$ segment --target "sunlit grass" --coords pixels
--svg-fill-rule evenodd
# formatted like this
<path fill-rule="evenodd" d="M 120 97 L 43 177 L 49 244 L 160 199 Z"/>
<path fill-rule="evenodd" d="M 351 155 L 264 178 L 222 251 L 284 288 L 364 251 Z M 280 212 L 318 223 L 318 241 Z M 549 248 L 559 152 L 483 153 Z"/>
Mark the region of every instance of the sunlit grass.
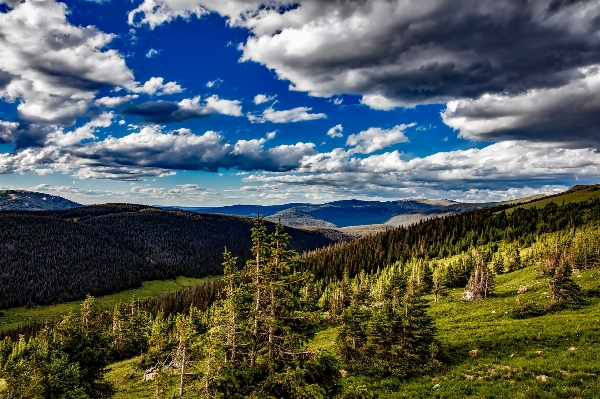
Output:
<path fill-rule="evenodd" d="M 110 308 L 120 302 L 126 303 L 130 301 L 134 295 L 138 299 L 145 299 L 166 293 L 178 291 L 186 287 L 195 285 L 200 283 L 203 279 L 183 277 L 179 277 L 174 280 L 157 280 L 144 282 L 140 288 L 132 289 L 109 295 L 95 298 L 97 305 L 102 309 Z M 4 316 L 0 316 L 0 331 L 17 327 L 28 323 L 37 322 L 43 322 L 47 320 L 54 320 L 67 313 L 72 309 L 76 310 L 83 301 L 73 301 L 55 305 L 43 306 L 39 306 L 31 308 L 21 307 L 2 311 Z"/>

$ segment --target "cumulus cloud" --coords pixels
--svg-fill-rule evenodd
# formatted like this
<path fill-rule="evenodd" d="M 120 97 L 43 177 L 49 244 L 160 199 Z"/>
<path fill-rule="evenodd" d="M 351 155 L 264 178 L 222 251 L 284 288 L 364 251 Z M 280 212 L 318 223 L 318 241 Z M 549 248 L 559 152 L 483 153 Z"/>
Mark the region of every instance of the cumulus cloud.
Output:
<path fill-rule="evenodd" d="M 242 110 L 239 101 L 235 100 L 224 100 L 214 95 L 205 100 L 204 104 L 200 103 L 202 97 L 198 96 L 191 99 L 185 99 L 179 102 L 169 102 L 165 101 L 147 102 L 137 105 L 128 106 L 122 109 L 122 114 L 129 116 L 139 116 L 141 122 L 148 123 L 180 123 L 189 120 L 203 117 L 214 114 L 221 114 L 233 116 L 242 116 Z"/>
<path fill-rule="evenodd" d="M 95 133 L 98 128 L 106 128 L 111 125 L 115 117 L 114 112 L 105 112 L 103 113 L 82 126 L 70 132 L 65 132 L 61 129 L 51 133 L 47 137 L 45 144 L 46 145 L 68 146 L 78 144 L 87 139 L 96 139 Z"/>
<path fill-rule="evenodd" d="M 110 108 L 114 108 L 124 104 L 138 98 L 140 96 L 136 94 L 134 95 L 128 95 L 116 97 L 103 97 L 95 100 L 94 103 L 99 106 Z"/>
<path fill-rule="evenodd" d="M 583 182 L 595 182 L 600 176 L 600 154 L 591 149 L 559 149 L 547 146 L 536 146 L 526 142 L 506 141 L 483 148 L 445 152 L 406 161 L 402 159 L 402 154 L 396 151 L 356 158 L 351 151 L 336 149 L 328 153 L 320 153 L 303 159 L 302 166 L 292 173 L 282 174 L 253 174 L 242 179 L 248 183 L 282 184 L 294 187 L 320 187 L 349 195 L 361 193 L 391 197 L 405 197 L 411 193 L 437 198 L 444 193 L 452 193 L 453 198 L 468 199 L 461 195 L 473 190 L 480 195 L 487 192 L 496 198 L 498 193 L 506 192 L 507 188 L 521 191 L 526 187 L 537 189 L 551 185 L 564 187 L 576 178 Z M 471 200 L 477 199 L 472 195 Z"/>
<path fill-rule="evenodd" d="M 15 131 L 16 131 L 18 127 L 18 123 L 5 121 L 0 120 L 0 144 L 4 144 L 13 141 L 13 135 Z"/>
<path fill-rule="evenodd" d="M 348 136 L 346 143 L 346 145 L 354 147 L 350 150 L 354 153 L 359 153 L 368 154 L 398 143 L 409 142 L 408 138 L 404 134 L 405 129 L 415 126 L 416 123 L 398 125 L 388 130 L 373 127 L 359 133 Z"/>
<path fill-rule="evenodd" d="M 211 88 L 215 87 L 219 87 L 223 82 L 223 79 L 217 79 L 215 80 L 209 81 L 206 83 L 206 87 Z"/>
<path fill-rule="evenodd" d="M 200 4 L 194 4 L 194 1 L 175 1 L 167 2 L 160 0 L 143 0 L 145 1 L 127 15 L 129 24 L 138 27 L 144 24 L 150 25 L 151 30 L 164 23 L 169 22 L 177 18 L 182 18 L 187 19 L 194 15 L 200 17 L 208 12 Z"/>
<path fill-rule="evenodd" d="M 446 120 L 454 127 L 459 126 L 464 137 L 489 140 L 520 139 L 533 135 L 533 140 L 539 140 L 544 130 L 551 128 L 550 141 L 559 136 L 568 137 L 577 124 L 566 123 L 552 126 L 548 120 L 559 116 L 538 106 L 531 112 L 542 119 L 529 118 L 529 128 L 521 127 L 528 118 L 519 106 L 538 95 L 564 93 L 568 99 L 575 95 L 578 106 L 586 103 L 592 93 L 573 94 L 574 86 L 594 86 L 589 80 L 589 69 L 600 64 L 600 37 L 599 33 L 600 3 L 592 1 L 568 1 L 546 0 L 531 2 L 500 2 L 493 0 L 437 0 L 422 2 L 407 0 L 362 0 L 358 1 L 298 0 L 293 5 L 283 0 L 270 1 L 266 6 L 259 0 L 147 0 L 135 11 L 152 22 L 167 10 L 185 18 L 212 11 L 228 18 L 230 25 L 244 28 L 252 33 L 240 47 L 242 61 L 257 62 L 274 71 L 279 78 L 290 82 L 290 89 L 325 97 L 344 94 L 361 95 L 361 103 L 374 109 L 388 110 L 425 104 L 450 102 Z M 593 114 L 600 114 L 594 97 L 592 104 L 575 111 L 574 115 L 585 113 L 584 131 L 594 126 Z M 484 110 L 488 104 L 501 116 L 484 123 Z M 565 103 L 563 115 L 568 113 L 570 105 Z M 476 121 L 466 126 L 465 118 Z M 500 128 L 506 121 L 510 126 Z"/>
<path fill-rule="evenodd" d="M 220 114 L 239 117 L 242 116 L 242 108 L 240 105 L 240 101 L 236 100 L 229 100 L 221 99 L 216 95 L 212 95 L 206 99 L 206 106 Z"/>
<path fill-rule="evenodd" d="M 254 97 L 254 104 L 259 105 L 268 102 L 273 101 L 277 96 L 278 95 L 269 96 L 265 94 L 259 94 Z"/>
<path fill-rule="evenodd" d="M 322 113 L 309 113 L 313 108 L 303 107 L 299 107 L 287 110 L 276 111 L 271 107 L 267 109 L 259 116 L 248 114 L 248 118 L 251 122 L 262 123 L 268 122 L 277 123 L 286 123 L 322 119 L 327 118 L 326 114 Z"/>
<path fill-rule="evenodd" d="M 458 130 L 461 137 L 474 140 L 493 141 L 517 139 L 541 142 L 553 142 L 568 146 L 600 148 L 600 65 L 581 70 L 582 78 L 558 88 L 532 90 L 516 96 L 504 94 L 486 95 L 474 100 L 459 100 L 450 102 L 441 116 L 446 124 Z"/>
<path fill-rule="evenodd" d="M 153 125 L 144 127 L 138 132 L 119 138 L 109 136 L 105 140 L 82 143 L 83 140 L 95 138 L 94 132 L 97 128 L 110 126 L 115 115 L 107 113 L 70 133 L 58 130 L 48 135 L 45 147 L 28 148 L 9 154 L 0 154 L 0 173 L 20 173 L 31 172 L 40 174 L 51 173 L 56 171 L 66 173 L 73 172 L 75 177 L 132 181 L 148 177 L 159 177 L 172 175 L 177 170 L 201 170 L 215 172 L 222 168 L 227 169 L 235 168 L 244 171 L 263 170 L 273 172 L 283 172 L 297 169 L 306 157 L 316 154 L 314 144 L 300 142 L 293 145 L 281 145 L 265 149 L 265 143 L 274 136 L 270 133 L 265 139 L 241 140 L 231 144 L 222 134 L 210 131 L 200 135 L 196 135 L 186 128 L 164 133 L 159 126 Z"/>
<path fill-rule="evenodd" d="M 337 125 L 333 127 L 328 130 L 327 135 L 332 138 L 341 137 L 343 137 L 342 130 L 343 132 L 343 126 L 340 124 Z"/>
<path fill-rule="evenodd" d="M 153 77 L 143 84 L 143 85 L 131 88 L 131 91 L 138 93 L 144 93 L 150 95 L 166 95 L 180 93 L 184 90 L 180 85 L 174 82 L 163 83 L 165 78 L 159 77 Z"/>
<path fill-rule="evenodd" d="M 70 125 L 74 123 L 77 117 L 85 114 L 90 106 L 95 95 L 100 89 L 118 86 L 128 87 L 133 81 L 133 75 L 127 67 L 123 58 L 116 50 L 106 49 L 107 45 L 113 40 L 114 35 L 104 33 L 92 26 L 83 27 L 71 25 L 66 18 L 68 12 L 65 4 L 49 0 L 18 2 L 9 3 L 13 10 L 0 14 L 0 98 L 10 102 L 18 101 L 18 118 L 27 123 Z"/>

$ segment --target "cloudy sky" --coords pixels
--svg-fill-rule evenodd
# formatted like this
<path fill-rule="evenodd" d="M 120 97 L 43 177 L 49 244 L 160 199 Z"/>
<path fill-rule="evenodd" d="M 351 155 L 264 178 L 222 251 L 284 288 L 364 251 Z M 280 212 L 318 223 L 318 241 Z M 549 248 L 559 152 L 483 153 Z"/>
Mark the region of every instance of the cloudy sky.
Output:
<path fill-rule="evenodd" d="M 463 201 L 502 200 L 600 182 L 600 19 L 599 0 L 542 0 L 536 1 L 456 0 L 98 0 L 92 1 L 0 0 L 0 189 L 26 189 L 56 194 L 84 203 L 121 202 L 180 205 L 271 204 L 293 202 L 322 202 L 350 198 L 389 200 L 413 197 L 448 198 Z"/>

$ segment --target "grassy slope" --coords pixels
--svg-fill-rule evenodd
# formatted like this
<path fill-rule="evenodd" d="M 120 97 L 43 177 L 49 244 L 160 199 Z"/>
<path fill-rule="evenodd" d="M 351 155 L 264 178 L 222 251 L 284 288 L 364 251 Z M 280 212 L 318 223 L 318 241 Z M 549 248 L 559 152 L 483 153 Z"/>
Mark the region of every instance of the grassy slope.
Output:
<path fill-rule="evenodd" d="M 173 292 L 200 283 L 202 279 L 179 277 L 175 280 L 162 280 L 148 281 L 143 283 L 141 288 L 127 290 L 114 294 L 96 298 L 96 302 L 101 309 L 110 308 L 119 302 L 128 303 L 134 295 L 137 299 L 145 299 L 165 293 Z M 82 301 L 74 301 L 48 306 L 40 306 L 32 308 L 21 307 L 3 311 L 4 315 L 0 317 L 0 330 L 14 328 L 20 325 L 30 323 L 35 321 L 40 322 L 51 319 L 55 319 L 67 313 L 72 309 L 77 309 Z"/>
<path fill-rule="evenodd" d="M 567 310 L 531 319 L 515 320 L 509 317 L 520 286 L 527 286 L 530 290 L 518 296 L 525 300 L 534 298 L 542 303 L 549 301 L 546 280 L 537 278 L 536 267 L 528 268 L 499 276 L 494 297 L 484 301 L 464 302 L 460 299 L 463 290 L 455 289 L 439 303 L 433 303 L 430 310 L 439 329 L 439 339 L 445 347 L 451 360 L 444 369 L 433 375 L 402 381 L 391 379 L 372 379 L 351 376 L 347 381 L 365 385 L 382 398 L 567 398 L 600 398 L 600 297 L 591 297 L 589 305 L 577 310 Z M 108 378 L 117 384 L 120 390 L 117 399 L 151 397 L 155 388 L 154 382 L 142 382 L 142 372 L 135 368 L 135 358 L 112 365 Z M 336 328 L 330 328 L 319 333 L 311 343 L 311 347 L 335 349 Z M 584 289 L 600 289 L 600 272 L 586 271 L 573 276 Z M 170 375 L 170 392 L 174 390 L 177 382 L 175 375 Z M 478 356 L 472 358 L 468 353 L 476 348 L 479 352 Z"/>
<path fill-rule="evenodd" d="M 411 379 L 400 383 L 394 379 L 374 380 L 358 377 L 358 382 L 369 386 L 374 391 L 387 398 L 466 398 L 600 398 L 600 364 L 597 360 L 600 356 L 600 298 L 591 298 L 589 305 L 577 310 L 569 310 L 524 320 L 515 320 L 509 317 L 520 286 L 529 286 L 529 291 L 519 296 L 525 299 L 536 299 L 542 302 L 548 302 L 547 281 L 536 278 L 536 269 L 531 267 L 498 277 L 495 297 L 484 301 L 468 302 L 461 301 L 462 289 L 452 290 L 449 296 L 437 304 L 433 303 L 430 311 L 439 329 L 439 339 L 446 348 L 452 360 L 445 369 L 435 375 Z M 600 274 L 596 271 L 586 271 L 575 276 L 575 280 L 585 289 L 598 289 L 600 285 Z M 330 329 L 320 333 L 314 341 L 323 347 L 331 347 L 334 334 Z M 472 349 L 480 351 L 476 357 L 469 356 Z"/>
<path fill-rule="evenodd" d="M 563 205 L 563 199 L 565 204 L 576 202 L 580 202 L 588 200 L 594 197 L 600 196 L 600 185 L 596 185 L 592 186 L 577 186 L 561 194 L 551 196 L 535 201 L 526 203 L 510 209 L 506 211 L 508 213 L 517 208 L 521 208 L 528 209 L 534 207 L 542 208 L 549 203 L 554 203 L 558 205 Z"/>

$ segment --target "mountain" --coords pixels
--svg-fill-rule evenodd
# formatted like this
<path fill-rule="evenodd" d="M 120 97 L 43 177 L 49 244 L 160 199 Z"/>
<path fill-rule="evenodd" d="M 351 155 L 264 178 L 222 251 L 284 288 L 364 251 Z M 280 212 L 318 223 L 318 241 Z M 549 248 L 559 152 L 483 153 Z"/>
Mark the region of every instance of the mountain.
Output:
<path fill-rule="evenodd" d="M 445 199 L 437 200 L 431 200 L 418 198 L 384 202 L 379 201 L 346 200 L 320 204 L 293 203 L 281 205 L 266 206 L 254 205 L 238 205 L 219 207 L 199 207 L 189 208 L 165 207 L 165 209 L 183 209 L 188 211 L 236 215 L 253 217 L 258 213 L 269 220 L 276 221 L 279 217 L 284 225 L 295 227 L 309 226 L 316 227 L 337 227 L 341 228 L 355 226 L 378 225 L 405 226 L 435 217 L 456 214 L 475 209 L 481 209 L 499 205 L 525 202 L 541 198 L 540 195 L 506 202 L 474 203 L 462 203 Z"/>
<path fill-rule="evenodd" d="M 58 211 L 0 211 L 0 307 L 7 307 L 55 303 L 84 298 L 86 294 L 103 295 L 140 286 L 143 281 L 173 278 L 177 276 L 200 277 L 220 274 L 222 270 L 223 251 L 226 246 L 238 259 L 241 266 L 250 256 L 252 219 L 235 216 L 172 211 L 142 205 L 109 204 L 81 207 Z M 317 232 L 286 228 L 292 237 L 291 248 L 302 252 L 336 243 L 336 237 Z M 274 225 L 267 222 L 268 229 L 272 230 Z"/>
<path fill-rule="evenodd" d="M 52 210 L 59 210 L 68 209 L 81 206 L 82 205 L 58 196 L 54 196 L 42 193 L 19 190 L 0 190 L 0 211 L 11 210 L 25 210 L 29 211 Z"/>
<path fill-rule="evenodd" d="M 280 221 L 283 225 L 293 227 L 300 227 L 309 226 L 314 227 L 333 228 L 338 227 L 334 224 L 317 218 L 308 213 L 304 212 L 297 208 L 290 208 L 285 210 L 278 212 L 273 215 L 265 217 L 266 220 L 276 223 Z"/>

